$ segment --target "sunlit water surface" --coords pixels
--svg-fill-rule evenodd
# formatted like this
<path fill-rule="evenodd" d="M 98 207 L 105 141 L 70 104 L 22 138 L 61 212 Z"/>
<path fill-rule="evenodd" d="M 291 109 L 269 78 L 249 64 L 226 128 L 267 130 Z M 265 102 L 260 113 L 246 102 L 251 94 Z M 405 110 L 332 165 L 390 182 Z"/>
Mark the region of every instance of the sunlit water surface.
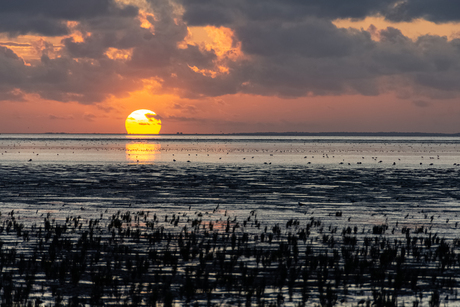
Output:
<path fill-rule="evenodd" d="M 137 163 L 160 164 L 176 162 L 201 163 L 209 164 L 256 165 L 263 163 L 271 163 L 277 165 L 307 165 L 334 167 L 344 166 L 373 167 L 415 167 L 420 166 L 451 167 L 456 163 L 460 163 L 460 137 L 365 137 L 301 136 L 297 137 L 281 136 L 183 135 L 134 136 L 130 135 L 103 135 L 35 134 L 0 134 L 0 163 L 19 163 L 23 162 L 77 164 L 85 163 L 98 164 L 123 163 Z"/>

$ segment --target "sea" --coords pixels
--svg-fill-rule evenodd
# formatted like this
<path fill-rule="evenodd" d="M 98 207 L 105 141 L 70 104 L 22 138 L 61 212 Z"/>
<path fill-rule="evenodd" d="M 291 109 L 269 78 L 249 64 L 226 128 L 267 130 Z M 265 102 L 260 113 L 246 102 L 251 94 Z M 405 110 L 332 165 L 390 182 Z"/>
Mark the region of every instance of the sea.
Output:
<path fill-rule="evenodd" d="M 395 305 L 431 306 L 432 301 L 459 307 L 457 292 L 460 275 L 460 204 L 460 136 L 372 136 L 192 135 L 33 134 L 0 134 L 0 223 L 0 252 L 14 249 L 17 256 L 30 257 L 38 241 L 22 239 L 17 232 L 5 232 L 8 223 L 18 223 L 31 234 L 47 219 L 54 225 L 64 225 L 78 217 L 83 232 L 89 222 L 97 218 L 103 234 L 118 213 L 154 217 L 165 231 L 181 233 L 183 226 L 196 219 L 206 229 L 224 233 L 231 220 L 234 233 L 254 235 L 253 245 L 260 241 L 259 232 L 266 232 L 299 233 L 302 227 L 308 226 L 312 245 L 317 253 L 332 253 L 348 235 L 354 235 L 358 246 L 371 237 L 378 236 L 397 246 L 407 244 L 408 233 L 416 233 L 425 240 L 433 241 L 433 255 L 442 242 L 449 242 L 449 252 L 456 260 L 446 270 L 420 274 L 418 283 L 392 287 L 399 275 L 395 263 L 394 275 L 387 275 L 387 286 L 376 286 L 372 280 L 347 286 L 341 284 L 325 283 L 324 295 L 313 279 L 306 291 L 299 276 L 294 279 L 294 291 L 286 284 L 268 285 L 260 298 L 248 291 L 216 286 L 212 292 L 198 291 L 192 295 L 179 284 L 170 284 L 174 304 L 231 306 L 238 305 L 329 305 L 354 306 L 377 301 L 383 295 L 398 297 Z M 66 292 L 57 286 L 58 282 L 44 274 L 38 275 L 27 299 L 38 300 L 43 304 L 57 305 L 56 290 L 64 302 L 79 298 L 82 305 L 101 304 L 118 305 L 116 296 L 107 292 L 94 304 L 91 295 L 82 290 L 78 295 Z M 10 270 L 13 288 L 25 287 L 26 280 L 13 266 L 9 269 L 3 263 L 3 272 Z M 419 271 L 436 265 L 427 258 L 419 264 Z M 150 305 L 151 301 L 139 294 L 140 299 L 133 305 Z M 121 299 L 129 297 L 129 285 L 124 284 Z M 247 255 L 243 260 L 255 267 L 254 255 Z M 169 305 L 168 301 L 159 295 L 159 305 Z M 148 297 L 149 289 L 146 285 L 140 293 Z M 76 226 L 69 238 L 80 233 Z M 178 272 L 187 272 L 187 263 Z M 416 254 L 406 255 L 415 262 Z M 81 284 L 91 285 L 90 277 Z"/>

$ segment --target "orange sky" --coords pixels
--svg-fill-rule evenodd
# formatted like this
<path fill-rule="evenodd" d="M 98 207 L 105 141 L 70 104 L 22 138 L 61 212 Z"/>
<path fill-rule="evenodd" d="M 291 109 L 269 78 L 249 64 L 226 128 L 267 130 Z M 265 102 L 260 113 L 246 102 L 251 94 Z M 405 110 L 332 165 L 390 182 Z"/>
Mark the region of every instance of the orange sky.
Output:
<path fill-rule="evenodd" d="M 137 4 L 139 11 L 126 19 L 119 29 L 107 29 L 99 25 L 91 28 L 95 20 L 67 21 L 68 34 L 46 35 L 39 33 L 8 33 L 5 29 L 0 35 L 0 45 L 3 49 L 0 64 L 9 72 L 6 78 L 0 75 L 0 133 L 36 133 L 55 132 L 78 133 L 126 133 L 124 123 L 127 116 L 136 109 L 149 109 L 157 113 L 163 123 L 161 133 L 217 133 L 302 131 L 307 132 L 427 132 L 460 133 L 460 107 L 457 89 L 452 90 L 459 68 L 451 64 L 460 58 L 460 51 L 450 48 L 460 35 L 459 25 L 453 22 L 436 23 L 419 18 L 406 22 L 391 22 L 382 17 L 367 17 L 363 19 L 309 19 L 298 24 L 286 23 L 278 34 L 265 36 L 264 27 L 242 25 L 204 26 L 187 23 L 187 8 L 178 6 L 168 12 L 150 7 L 140 0 Z M 345 35 L 343 46 L 349 50 L 344 56 L 333 45 L 341 36 L 323 44 L 329 49 L 320 49 L 323 39 L 312 32 L 306 46 L 280 41 L 276 35 L 298 35 L 304 27 L 316 29 L 316 22 L 331 35 Z M 432 74 L 416 71 L 425 64 L 440 66 Z M 427 39 L 425 35 L 442 40 L 438 45 Z M 423 53 L 423 59 L 412 64 L 410 60 Z M 377 67 L 386 60 L 391 64 Z M 319 53 L 309 53 L 318 46 Z M 272 49 L 262 48 L 266 42 Z M 167 17 L 174 17 L 168 24 Z M 431 75 L 439 79 L 430 80 Z"/>

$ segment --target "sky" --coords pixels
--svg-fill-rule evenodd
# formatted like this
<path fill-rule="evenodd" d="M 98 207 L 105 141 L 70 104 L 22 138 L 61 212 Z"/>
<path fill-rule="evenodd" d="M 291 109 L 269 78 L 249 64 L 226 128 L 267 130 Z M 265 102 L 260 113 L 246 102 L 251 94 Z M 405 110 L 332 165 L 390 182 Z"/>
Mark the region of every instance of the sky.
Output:
<path fill-rule="evenodd" d="M 149 109 L 156 113 L 162 124 L 161 134 L 194 133 L 289 132 L 405 132 L 460 133 L 460 1 L 444 0 L 180 0 L 0 0 L 0 133 L 125 133 L 125 118 L 136 109 Z"/>

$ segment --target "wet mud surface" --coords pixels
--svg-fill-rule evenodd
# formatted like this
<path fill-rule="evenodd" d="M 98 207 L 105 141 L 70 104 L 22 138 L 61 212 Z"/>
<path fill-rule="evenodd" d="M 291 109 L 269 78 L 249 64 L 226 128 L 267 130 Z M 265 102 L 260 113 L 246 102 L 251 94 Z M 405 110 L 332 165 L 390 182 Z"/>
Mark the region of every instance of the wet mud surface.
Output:
<path fill-rule="evenodd" d="M 457 295 L 460 275 L 460 208 L 457 201 L 460 196 L 459 168 L 398 169 L 394 168 L 328 168 L 304 166 L 185 164 L 171 165 L 58 165 L 46 164 L 0 165 L 0 256 L 1 276 L 0 293 L 4 305 L 35 303 L 54 305 L 121 305 L 237 305 L 283 305 L 290 306 L 375 304 L 379 306 L 429 305 L 437 302 L 451 306 L 460 305 Z"/>

